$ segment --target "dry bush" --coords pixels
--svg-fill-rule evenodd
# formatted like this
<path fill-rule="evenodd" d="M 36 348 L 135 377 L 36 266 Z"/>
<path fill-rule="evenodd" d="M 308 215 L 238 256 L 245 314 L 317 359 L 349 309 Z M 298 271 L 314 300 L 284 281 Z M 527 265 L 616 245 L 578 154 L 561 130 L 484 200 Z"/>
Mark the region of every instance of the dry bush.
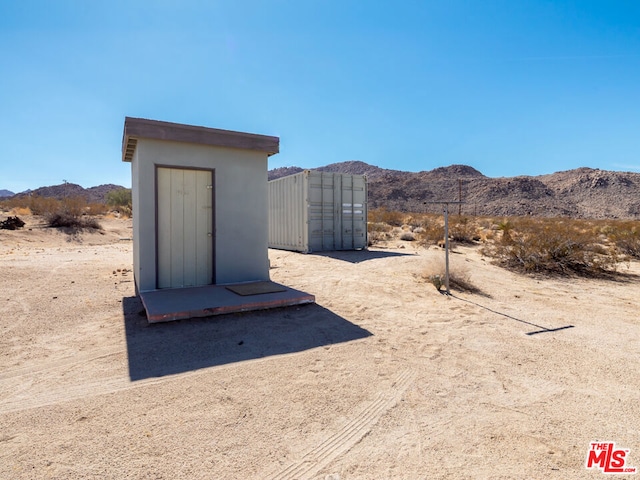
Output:
<path fill-rule="evenodd" d="M 404 232 L 400 235 L 400 240 L 405 241 L 415 241 L 415 236 L 412 232 L 408 231 Z"/>
<path fill-rule="evenodd" d="M 45 216 L 61 209 L 61 201 L 50 197 L 45 197 L 33 196 L 28 198 L 28 205 L 33 215 Z"/>
<path fill-rule="evenodd" d="M 132 213 L 132 207 L 130 206 L 119 206 L 117 209 L 117 213 L 119 214 L 119 218 L 131 218 L 133 214 Z"/>
<path fill-rule="evenodd" d="M 598 234 L 586 221 L 565 219 L 547 219 L 524 217 L 501 222 L 498 227 L 502 232 L 502 239 L 482 249 L 482 254 L 493 258 L 503 267 L 527 273 L 561 275 L 603 276 L 615 271 L 619 259 L 615 252 L 603 245 Z"/>
<path fill-rule="evenodd" d="M 392 235 L 388 232 L 375 231 L 373 232 L 368 233 L 368 246 L 372 246 L 380 242 L 389 241 L 392 237 Z"/>
<path fill-rule="evenodd" d="M 93 229 L 100 230 L 103 228 L 94 217 L 78 217 L 60 212 L 47 215 L 47 226 L 57 228 L 64 227 L 76 230 L 81 229 Z"/>
<path fill-rule="evenodd" d="M 392 228 L 391 226 L 385 223 L 381 222 L 369 222 L 367 225 L 369 234 L 370 233 L 375 232 L 389 232 L 393 229 Z"/>
<path fill-rule="evenodd" d="M 483 295 L 488 296 L 480 288 L 473 284 L 467 270 L 458 266 L 450 266 L 449 277 L 449 288 L 456 291 Z M 427 281 L 433 285 L 440 292 L 446 288 L 446 282 L 445 267 L 444 263 L 436 263 L 434 262 L 426 268 L 421 276 L 423 280 Z"/>
<path fill-rule="evenodd" d="M 12 207 L 10 205 L 9 206 L 10 202 L 7 198 L 7 200 L 0 200 L 0 212 L 8 212 L 12 211 Z"/>
<path fill-rule="evenodd" d="M 470 244 L 480 241 L 482 237 L 480 228 L 477 219 L 464 216 L 451 216 L 449 219 L 449 238 L 451 242 Z M 420 232 L 419 241 L 421 245 L 426 246 L 435 245 L 444 240 L 444 221 L 443 216 L 431 215 L 429 219 L 425 221 Z"/>
<path fill-rule="evenodd" d="M 404 220 L 405 214 L 401 212 L 387 210 L 384 206 L 376 209 L 372 209 L 368 211 L 368 221 L 374 223 L 385 223 L 392 226 L 400 226 L 404 224 Z"/>
<path fill-rule="evenodd" d="M 103 229 L 95 218 L 84 215 L 87 209 L 87 203 L 85 199 L 81 197 L 70 197 L 57 202 L 54 208 L 49 209 L 42 214 L 48 226 L 53 227 L 67 227 L 75 230 L 80 229 Z"/>
<path fill-rule="evenodd" d="M 18 202 L 16 197 L 2 197 L 0 200 L 0 208 L 7 211 L 12 209 L 16 207 L 23 206 L 20 202 Z"/>
<path fill-rule="evenodd" d="M 36 196 L 25 196 L 15 197 L 2 201 L 3 208 L 9 210 L 18 215 L 44 215 L 59 208 L 60 202 L 54 198 Z"/>
<path fill-rule="evenodd" d="M 410 213 L 405 218 L 405 223 L 411 227 L 414 231 L 418 228 L 424 228 L 436 218 L 436 216 L 432 214 L 418 213 Z"/>
<path fill-rule="evenodd" d="M 85 212 L 88 215 L 105 215 L 109 212 L 109 208 L 106 204 L 98 203 L 91 203 L 86 205 Z"/>
<path fill-rule="evenodd" d="M 426 247 L 437 244 L 439 241 L 444 239 L 444 230 L 443 223 L 436 218 L 434 218 L 424 222 L 419 232 L 414 229 L 414 233 L 418 234 L 417 239 L 420 245 Z"/>
<path fill-rule="evenodd" d="M 620 221 L 613 224 L 607 225 L 605 230 L 607 239 L 613 244 L 618 251 L 633 258 L 640 259 L 640 221 Z"/>
<path fill-rule="evenodd" d="M 18 215 L 25 216 L 32 215 L 31 209 L 28 207 L 16 207 L 10 210 L 14 215 Z"/>
<path fill-rule="evenodd" d="M 379 242 L 389 240 L 391 237 L 390 231 L 392 230 L 392 227 L 385 223 L 381 222 L 369 222 L 367 226 L 368 232 L 368 245 L 370 246 L 374 245 Z"/>
<path fill-rule="evenodd" d="M 480 239 L 478 232 L 477 226 L 472 223 L 468 217 L 462 216 L 452 216 L 449 220 L 449 236 L 452 241 L 459 243 L 472 243 Z"/>

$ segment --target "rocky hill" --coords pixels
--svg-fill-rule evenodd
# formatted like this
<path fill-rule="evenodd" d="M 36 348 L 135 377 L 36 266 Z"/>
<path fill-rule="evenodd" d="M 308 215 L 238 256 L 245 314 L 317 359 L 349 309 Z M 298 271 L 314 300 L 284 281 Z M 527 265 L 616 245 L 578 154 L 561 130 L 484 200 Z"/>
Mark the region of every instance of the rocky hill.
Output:
<path fill-rule="evenodd" d="M 465 203 L 460 208 L 461 213 L 468 215 L 497 216 L 565 216 L 579 218 L 627 218 L 640 219 L 640 173 L 618 172 L 587 168 L 582 168 L 545 175 L 490 178 L 470 166 L 453 165 L 420 172 L 407 172 L 381 168 L 358 161 L 350 161 L 323 166 L 315 169 L 320 171 L 353 174 L 366 174 L 368 179 L 370 208 L 384 207 L 395 210 L 418 212 L 441 212 L 443 207 L 429 202 L 462 199 Z M 89 202 L 104 202 L 108 192 L 125 187 L 109 184 L 85 189 L 78 184 L 66 183 L 21 193 L 16 196 L 35 195 L 60 198 L 82 196 Z M 283 167 L 269 171 L 268 176 L 270 180 L 304 171 L 300 167 Z M 450 212 L 457 213 L 459 208 L 455 205 L 450 207 Z"/>
<path fill-rule="evenodd" d="M 108 184 L 92 187 L 86 189 L 79 185 L 71 183 L 62 183 L 64 184 L 43 187 L 27 192 L 17 194 L 16 197 L 27 196 L 27 195 L 44 197 L 51 197 L 59 199 L 73 197 L 83 197 L 90 203 L 105 203 L 107 194 L 114 190 L 124 189 L 124 187 L 112 184 Z"/>
<path fill-rule="evenodd" d="M 370 208 L 383 207 L 396 210 L 420 212 L 440 212 L 443 207 L 428 202 L 462 199 L 466 203 L 460 207 L 461 213 L 469 215 L 500 216 L 565 216 L 583 218 L 631 218 L 640 219 L 640 173 L 604 171 L 598 169 L 582 168 L 545 175 L 491 178 L 471 167 L 463 165 L 454 165 L 416 173 L 384 169 L 361 162 L 343 162 L 316 168 L 321 171 L 356 174 L 366 174 L 368 179 Z M 304 169 L 296 167 L 286 167 L 269 171 L 269 180 L 299 172 Z M 450 211 L 457 213 L 458 205 L 450 207 Z"/>
<path fill-rule="evenodd" d="M 0 198 L 5 197 L 10 197 L 14 195 L 14 192 L 12 192 L 8 190 L 3 189 L 1 190 L 0 191 Z"/>

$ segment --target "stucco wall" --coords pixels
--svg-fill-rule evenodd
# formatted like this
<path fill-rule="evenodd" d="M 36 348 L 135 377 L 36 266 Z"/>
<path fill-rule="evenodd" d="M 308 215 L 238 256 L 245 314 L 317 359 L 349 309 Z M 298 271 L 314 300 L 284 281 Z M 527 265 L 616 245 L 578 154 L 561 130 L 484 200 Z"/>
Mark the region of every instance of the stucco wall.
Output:
<path fill-rule="evenodd" d="M 214 200 L 215 216 L 214 236 L 215 278 L 217 284 L 269 280 L 268 247 L 267 189 L 267 154 L 255 151 L 140 138 L 132 164 L 134 233 L 134 271 L 138 291 L 154 290 L 156 286 L 156 251 L 155 166 L 162 166 L 206 168 L 215 170 Z"/>

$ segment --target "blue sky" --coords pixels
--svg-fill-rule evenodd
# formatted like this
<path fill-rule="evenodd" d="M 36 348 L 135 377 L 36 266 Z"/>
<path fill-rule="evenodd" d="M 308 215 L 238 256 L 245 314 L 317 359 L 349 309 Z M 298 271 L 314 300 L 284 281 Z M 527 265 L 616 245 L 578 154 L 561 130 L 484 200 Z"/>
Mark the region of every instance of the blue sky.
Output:
<path fill-rule="evenodd" d="M 419 171 L 455 164 L 467 164 L 492 177 L 543 174 L 585 166 L 609 170 L 640 171 L 640 5 L 639 1 L 443 0 L 433 1 L 277 0 L 265 1 L 165 0 L 0 0 L 0 188 L 17 191 L 70 181 L 87 187 L 107 183 L 131 186 L 129 165 L 121 162 L 121 140 L 125 115 L 279 136 L 281 153 L 270 158 L 269 168 L 294 165 L 307 168 L 357 159 L 384 168 Z"/>

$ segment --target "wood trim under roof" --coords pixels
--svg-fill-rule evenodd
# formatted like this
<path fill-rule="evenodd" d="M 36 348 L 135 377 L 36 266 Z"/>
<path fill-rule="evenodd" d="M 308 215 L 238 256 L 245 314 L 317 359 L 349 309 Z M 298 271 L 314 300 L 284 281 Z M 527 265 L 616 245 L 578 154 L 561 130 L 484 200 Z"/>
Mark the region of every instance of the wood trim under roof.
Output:
<path fill-rule="evenodd" d="M 122 148 L 122 161 L 131 162 L 137 145 L 138 139 L 143 138 L 172 141 L 259 151 L 272 155 L 279 152 L 279 138 L 276 137 L 196 126 L 139 118 L 125 117 Z"/>

